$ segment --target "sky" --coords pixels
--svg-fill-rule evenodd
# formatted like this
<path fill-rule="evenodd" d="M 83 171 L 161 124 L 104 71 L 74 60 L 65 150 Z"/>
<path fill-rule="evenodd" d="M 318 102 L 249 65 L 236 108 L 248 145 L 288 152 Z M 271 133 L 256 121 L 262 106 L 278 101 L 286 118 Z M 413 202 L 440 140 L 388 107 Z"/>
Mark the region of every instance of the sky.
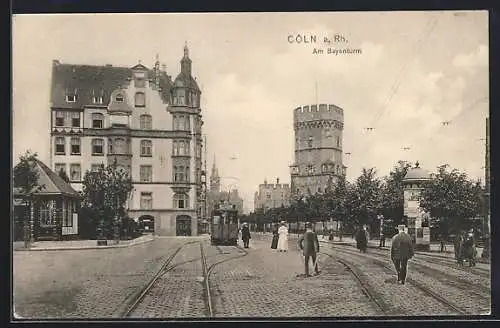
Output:
<path fill-rule="evenodd" d="M 28 149 L 38 152 L 41 161 L 49 161 L 49 96 L 52 59 L 57 59 L 62 63 L 132 67 L 139 62 L 152 68 L 157 53 L 173 78 L 179 73 L 184 43 L 188 43 L 193 72 L 202 90 L 201 106 L 207 143 L 207 165 L 209 172 L 215 156 L 224 189 L 237 188 L 244 199 L 246 211 L 253 210 L 253 194 L 263 181 L 290 183 L 289 167 L 294 161 L 293 108 L 319 103 L 334 104 L 344 109 L 343 151 L 348 180 L 353 181 L 364 168 L 376 167 L 379 178 L 385 176 L 399 160 L 419 161 L 420 166 L 432 172 L 438 165 L 447 164 L 468 174 L 471 179 L 484 178 L 485 124 L 489 106 L 488 55 L 488 11 L 430 11 L 424 12 L 230 13 L 204 14 L 122 14 L 18 15 L 13 17 L 13 161 Z M 327 48 L 354 50 L 358 53 L 328 54 Z M 295 42 L 310 39 L 316 35 L 316 43 Z M 322 49 L 324 54 L 315 54 L 313 49 Z M 342 42 L 334 42 L 336 34 Z M 333 42 L 326 45 L 325 37 Z"/>

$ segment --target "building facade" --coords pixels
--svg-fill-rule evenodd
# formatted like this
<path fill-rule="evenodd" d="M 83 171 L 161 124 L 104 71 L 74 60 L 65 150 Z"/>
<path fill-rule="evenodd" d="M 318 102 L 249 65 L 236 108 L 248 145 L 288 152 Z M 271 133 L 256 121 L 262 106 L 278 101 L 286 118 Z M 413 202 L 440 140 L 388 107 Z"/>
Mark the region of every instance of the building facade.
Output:
<path fill-rule="evenodd" d="M 243 198 L 239 194 L 237 189 L 234 189 L 226 191 L 221 190 L 221 184 L 220 182 L 221 178 L 219 175 L 218 170 L 216 166 L 215 158 L 214 157 L 210 178 L 210 184 L 209 189 L 207 193 L 207 205 L 208 215 L 210 216 L 215 205 L 223 203 L 234 205 L 237 210 L 240 216 L 243 212 Z"/>
<path fill-rule="evenodd" d="M 189 51 L 186 44 L 182 58 L 180 72 L 174 80 L 167 74 L 165 66 L 161 68 L 158 56 L 152 70 L 139 63 L 131 68 L 123 67 L 61 64 L 58 60 L 53 60 L 51 91 L 51 143 L 51 167 L 57 172 L 65 170 L 72 185 L 78 191 L 82 190 L 82 182 L 85 172 L 95 169 L 100 165 L 115 162 L 130 174 L 134 188 L 127 203 L 128 215 L 133 218 L 147 217 L 154 218 L 156 235 L 196 235 L 199 217 L 203 206 L 202 183 L 202 118 L 200 104 L 201 91 L 192 75 Z"/>
<path fill-rule="evenodd" d="M 293 196 L 302 196 L 306 197 L 317 192 L 323 192 L 327 187 L 329 183 L 334 183 L 338 177 L 346 174 L 346 168 L 343 164 L 343 150 L 342 152 L 344 119 L 343 114 L 343 109 L 331 104 L 321 104 L 317 105 L 309 105 L 294 109 L 295 155 L 294 163 L 290 166 L 291 176 L 291 192 Z"/>
<path fill-rule="evenodd" d="M 259 189 L 254 195 L 254 210 L 260 209 L 269 210 L 267 209 L 282 207 L 286 207 L 290 205 L 290 184 L 279 184 L 279 178 L 276 179 L 276 184 L 271 183 L 269 184 L 266 179 L 263 184 L 259 184 Z"/>

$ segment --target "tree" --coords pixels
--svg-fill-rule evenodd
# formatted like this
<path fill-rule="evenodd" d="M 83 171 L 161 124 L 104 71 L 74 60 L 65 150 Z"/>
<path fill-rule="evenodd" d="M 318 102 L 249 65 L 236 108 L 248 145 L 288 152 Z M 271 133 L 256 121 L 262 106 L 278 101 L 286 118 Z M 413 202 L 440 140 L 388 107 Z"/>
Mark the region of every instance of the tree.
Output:
<path fill-rule="evenodd" d="M 22 195 L 24 203 L 29 210 L 29 216 L 27 212 L 24 218 L 24 238 L 25 245 L 26 249 L 33 240 L 34 210 L 34 194 L 44 189 L 45 185 L 38 185 L 39 175 L 36 169 L 38 153 L 33 153 L 28 150 L 24 155 L 20 156 L 20 161 L 14 168 L 14 187 L 18 189 Z"/>
<path fill-rule="evenodd" d="M 386 178 L 385 176 L 382 191 L 382 202 L 381 213 L 384 217 L 384 232 L 387 234 L 395 230 L 395 227 L 403 222 L 404 204 L 403 180 L 411 166 L 410 162 L 404 161 L 398 161 L 397 165 L 392 169 Z"/>
<path fill-rule="evenodd" d="M 483 192 L 479 182 L 474 182 L 468 179 L 466 174 L 462 173 L 455 169 L 450 169 L 448 165 L 443 165 L 438 167 L 437 174 L 429 181 L 423 184 L 424 188 L 420 195 L 420 207 L 437 220 L 437 226 L 443 236 L 447 237 L 450 231 L 455 232 L 472 227 L 473 223 L 470 219 L 474 218 L 481 213 L 483 204 Z"/>
<path fill-rule="evenodd" d="M 119 238 L 119 232 L 118 228 L 120 219 L 124 216 L 124 210 L 126 202 L 133 187 L 131 179 L 127 172 L 119 168 L 116 163 L 107 166 L 101 165 L 97 171 L 88 171 L 85 175 L 83 181 L 83 192 L 84 200 L 83 205 L 89 210 L 91 218 L 99 227 L 100 238 L 103 238 L 102 234 L 106 229 L 109 233 L 109 228 L 114 226 L 115 230 L 114 232 L 115 238 Z"/>
<path fill-rule="evenodd" d="M 355 219 L 353 223 L 360 225 L 367 225 L 372 226 L 376 217 L 381 212 L 381 188 L 382 184 L 380 179 L 376 177 L 376 171 L 374 167 L 369 169 L 363 168 L 361 175 L 356 180 L 353 185 L 352 194 L 349 200 L 353 206 L 352 207 L 352 214 L 351 219 Z"/>
<path fill-rule="evenodd" d="M 70 181 L 70 180 L 67 174 L 66 173 L 66 172 L 62 167 L 58 173 L 61 178 L 66 182 L 69 183 Z"/>

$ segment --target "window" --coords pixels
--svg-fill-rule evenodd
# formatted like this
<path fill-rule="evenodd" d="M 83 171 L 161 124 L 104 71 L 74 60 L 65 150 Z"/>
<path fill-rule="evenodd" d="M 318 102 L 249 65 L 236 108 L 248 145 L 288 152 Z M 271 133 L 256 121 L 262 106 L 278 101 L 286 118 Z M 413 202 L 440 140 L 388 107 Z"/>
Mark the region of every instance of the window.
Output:
<path fill-rule="evenodd" d="M 103 102 L 103 97 L 101 96 L 93 96 L 92 98 L 92 102 L 96 104 L 102 104 Z"/>
<path fill-rule="evenodd" d="M 64 155 L 65 153 L 65 138 L 63 137 L 56 137 L 55 140 L 55 153 L 60 155 Z"/>
<path fill-rule="evenodd" d="M 127 144 L 124 138 L 116 138 L 112 144 L 113 145 L 112 150 L 111 152 L 115 154 L 127 154 Z"/>
<path fill-rule="evenodd" d="M 190 130 L 190 116 L 188 115 L 186 115 L 185 120 L 185 128 L 186 130 Z"/>
<path fill-rule="evenodd" d="M 80 181 L 81 179 L 81 165 L 79 164 L 71 164 L 70 167 L 70 171 L 71 175 L 70 180 L 73 181 Z"/>
<path fill-rule="evenodd" d="M 336 138 L 337 147 L 340 147 L 340 138 L 338 135 Z"/>
<path fill-rule="evenodd" d="M 174 182 L 186 182 L 186 178 L 185 174 L 186 172 L 186 168 L 183 166 L 175 166 L 173 167 L 174 177 Z"/>
<path fill-rule="evenodd" d="M 73 225 L 72 215 L 74 210 L 76 210 L 75 205 L 72 201 L 65 201 L 64 204 L 66 205 L 62 206 L 63 213 L 62 211 L 63 217 L 63 226 L 66 227 L 72 227 Z"/>
<path fill-rule="evenodd" d="M 152 182 L 152 166 L 150 165 L 141 165 L 140 168 L 140 181 L 143 182 Z"/>
<path fill-rule="evenodd" d="M 71 140 L 71 154 L 74 155 L 80 155 L 81 153 L 81 142 L 79 137 L 72 137 Z"/>
<path fill-rule="evenodd" d="M 145 107 L 145 94 L 142 92 L 137 92 L 135 95 L 135 107 Z"/>
<path fill-rule="evenodd" d="M 308 143 L 308 147 L 312 147 L 313 139 L 313 137 L 311 136 L 309 136 Z"/>
<path fill-rule="evenodd" d="M 190 151 L 189 146 L 189 142 L 183 140 L 173 141 L 173 154 L 177 156 L 189 156 Z"/>
<path fill-rule="evenodd" d="M 144 76 L 137 76 L 136 74 L 136 77 L 134 81 L 134 84 L 136 88 L 144 88 L 145 86 L 145 81 Z"/>
<path fill-rule="evenodd" d="M 174 104 L 177 105 L 185 105 L 185 90 L 183 89 L 177 89 L 175 95 L 174 100 Z"/>
<path fill-rule="evenodd" d="M 71 115 L 72 123 L 72 127 L 80 127 L 80 113 L 78 112 L 73 112 Z"/>
<path fill-rule="evenodd" d="M 66 102 L 76 102 L 77 98 L 77 95 L 75 94 L 67 94 L 66 97 Z"/>
<path fill-rule="evenodd" d="M 92 116 L 92 128 L 103 128 L 104 126 L 104 115 L 100 113 L 93 113 Z"/>
<path fill-rule="evenodd" d="M 152 128 L 152 119 L 151 115 L 145 114 L 144 114 L 140 116 L 140 129 L 145 130 L 151 130 Z"/>
<path fill-rule="evenodd" d="M 150 192 L 141 192 L 140 205 L 141 209 L 150 210 L 153 208 L 152 205 L 152 193 Z"/>
<path fill-rule="evenodd" d="M 56 126 L 60 127 L 64 126 L 64 112 L 60 111 L 56 111 L 55 127 Z"/>
<path fill-rule="evenodd" d="M 122 94 L 118 94 L 115 98 L 116 101 L 119 102 L 123 102 L 124 100 L 124 96 Z"/>
<path fill-rule="evenodd" d="M 40 225 L 45 226 L 50 225 L 54 225 L 55 223 L 54 217 L 51 214 L 51 206 L 49 201 L 42 201 L 40 204 L 39 211 L 39 215 Z"/>
<path fill-rule="evenodd" d="M 103 155 L 104 153 L 103 149 L 104 147 L 104 140 L 102 139 L 93 139 L 92 142 L 92 155 Z"/>
<path fill-rule="evenodd" d="M 183 193 L 184 194 L 175 194 L 174 197 L 174 208 L 179 209 L 184 209 L 189 207 L 189 200 L 188 195 Z"/>
<path fill-rule="evenodd" d="M 64 163 L 56 163 L 54 169 L 56 174 L 57 172 L 58 176 L 59 174 L 61 171 L 61 170 L 65 172 L 66 174 L 66 164 Z"/>
<path fill-rule="evenodd" d="M 91 164 L 91 171 L 94 172 L 98 171 L 100 168 L 102 164 Z"/>
<path fill-rule="evenodd" d="M 152 141 L 150 140 L 141 140 L 140 144 L 141 152 L 141 156 L 152 156 Z"/>

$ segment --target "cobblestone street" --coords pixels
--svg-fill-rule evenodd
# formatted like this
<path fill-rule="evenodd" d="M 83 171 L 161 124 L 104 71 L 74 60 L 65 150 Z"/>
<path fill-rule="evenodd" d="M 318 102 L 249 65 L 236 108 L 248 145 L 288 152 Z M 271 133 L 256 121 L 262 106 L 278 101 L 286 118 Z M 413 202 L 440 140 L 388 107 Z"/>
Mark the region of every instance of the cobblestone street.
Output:
<path fill-rule="evenodd" d="M 411 283 L 398 286 L 386 252 L 374 250 L 362 255 L 351 247 L 322 243 L 319 261 L 321 275 L 308 278 L 298 276 L 304 272 L 303 259 L 297 249 L 295 235 L 290 235 L 288 252 L 282 254 L 270 248 L 271 236 L 253 233 L 249 249 L 231 246 L 211 246 L 207 236 L 182 238 L 157 238 L 151 242 L 127 248 L 89 250 L 14 252 L 14 308 L 18 318 L 103 318 L 120 317 L 138 294 L 182 244 L 184 245 L 167 266 L 156 282 L 129 314 L 130 318 L 177 318 L 190 317 L 205 318 L 210 316 L 209 307 L 214 317 L 326 317 L 400 315 L 447 315 L 459 313 Z M 434 289 L 446 299 L 473 314 L 486 313 L 490 302 L 484 295 L 489 288 L 488 277 L 420 259 L 410 262 L 409 277 L 422 284 Z M 206 296 L 205 274 L 209 274 L 210 299 Z M 466 292 L 468 286 L 477 290 L 475 294 Z M 200 242 L 203 246 L 205 263 L 202 260 Z M 389 265 L 389 269 L 379 265 L 376 261 Z"/>

